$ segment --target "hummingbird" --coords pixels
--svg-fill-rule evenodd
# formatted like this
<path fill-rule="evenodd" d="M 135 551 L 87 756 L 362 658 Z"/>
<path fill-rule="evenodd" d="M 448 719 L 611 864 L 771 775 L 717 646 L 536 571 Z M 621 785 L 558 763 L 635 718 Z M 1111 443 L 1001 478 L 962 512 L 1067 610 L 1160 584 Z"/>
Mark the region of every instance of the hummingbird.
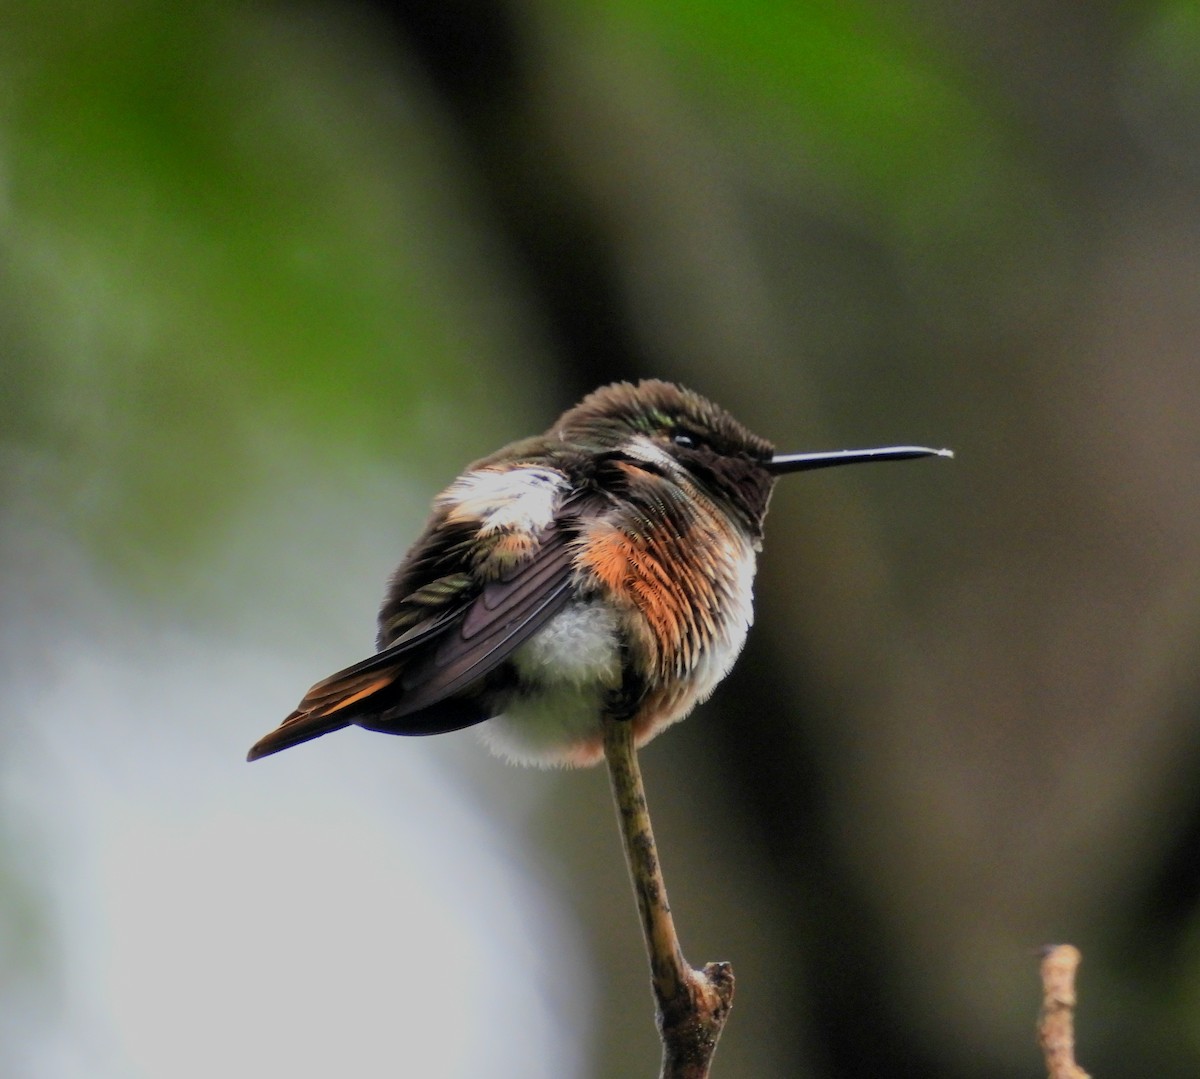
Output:
<path fill-rule="evenodd" d="M 378 618 L 377 653 L 316 683 L 282 724 L 251 747 L 251 761 L 349 726 L 391 734 L 432 735 L 478 725 L 490 750 L 514 762 L 547 766 L 586 766 L 603 759 L 603 720 L 628 721 L 639 748 L 710 696 L 740 653 L 753 619 L 752 587 L 768 504 L 777 476 L 858 462 L 953 456 L 950 451 L 913 446 L 782 455 L 713 402 L 672 382 L 647 380 L 603 386 L 562 415 L 545 434 L 517 441 L 476 462 L 435 498 L 430 519 L 391 578 Z"/>

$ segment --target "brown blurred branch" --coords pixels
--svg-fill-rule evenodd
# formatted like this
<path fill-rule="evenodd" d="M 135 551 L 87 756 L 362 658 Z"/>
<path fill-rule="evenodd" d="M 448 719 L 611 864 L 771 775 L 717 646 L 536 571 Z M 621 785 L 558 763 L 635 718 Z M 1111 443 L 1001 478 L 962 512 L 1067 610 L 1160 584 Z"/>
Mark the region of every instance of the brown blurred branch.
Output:
<path fill-rule="evenodd" d="M 1076 998 L 1074 983 L 1076 970 L 1081 960 L 1081 953 L 1073 945 L 1057 945 L 1046 948 L 1041 966 L 1041 974 L 1043 985 L 1043 1001 L 1038 1024 L 1038 1039 L 1045 1057 L 1049 1079 L 1090 1079 L 1089 1075 L 1075 1063 L 1073 1017 Z"/>
<path fill-rule="evenodd" d="M 704 1079 L 708 1076 L 712 1057 L 732 1003 L 734 980 L 730 963 L 710 963 L 700 971 L 692 969 L 684 958 L 676 934 L 659 862 L 633 739 L 632 723 L 607 718 L 604 722 L 605 752 L 628 864 L 649 955 L 658 1026 L 663 1046 L 662 1079 Z"/>

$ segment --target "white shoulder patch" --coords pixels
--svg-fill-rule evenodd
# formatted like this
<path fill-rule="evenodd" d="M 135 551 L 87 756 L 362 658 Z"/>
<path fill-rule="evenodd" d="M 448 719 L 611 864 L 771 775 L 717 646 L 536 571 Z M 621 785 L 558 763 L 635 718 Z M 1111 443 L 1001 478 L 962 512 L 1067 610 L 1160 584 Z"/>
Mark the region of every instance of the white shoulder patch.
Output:
<path fill-rule="evenodd" d="M 438 500 L 449 506 L 451 517 L 477 518 L 482 522 L 481 533 L 511 529 L 533 532 L 544 528 L 552 520 L 567 482 L 565 476 L 553 469 L 531 466 L 512 469 L 482 469 L 467 473 L 444 491 Z"/>

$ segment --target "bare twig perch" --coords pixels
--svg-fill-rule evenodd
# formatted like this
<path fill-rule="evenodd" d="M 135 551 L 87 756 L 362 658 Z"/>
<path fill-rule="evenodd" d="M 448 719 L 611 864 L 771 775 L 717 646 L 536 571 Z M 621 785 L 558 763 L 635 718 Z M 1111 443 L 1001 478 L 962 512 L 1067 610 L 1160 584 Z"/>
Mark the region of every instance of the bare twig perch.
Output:
<path fill-rule="evenodd" d="M 735 983 L 730 963 L 710 963 L 700 971 L 692 969 L 684 958 L 676 934 L 658 858 L 633 739 L 631 722 L 607 719 L 604 723 L 605 751 L 627 859 L 650 960 L 652 985 L 657 1007 L 657 1023 L 663 1046 L 662 1079 L 706 1079 L 713 1054 L 731 1006 Z"/>
<path fill-rule="evenodd" d="M 1089 1075 L 1075 1063 L 1073 1017 L 1076 998 L 1074 983 L 1076 970 L 1081 960 L 1081 953 L 1072 945 L 1049 946 L 1045 951 L 1041 967 L 1043 987 L 1043 1001 L 1038 1024 L 1038 1039 L 1045 1057 L 1049 1079 L 1090 1079 Z"/>

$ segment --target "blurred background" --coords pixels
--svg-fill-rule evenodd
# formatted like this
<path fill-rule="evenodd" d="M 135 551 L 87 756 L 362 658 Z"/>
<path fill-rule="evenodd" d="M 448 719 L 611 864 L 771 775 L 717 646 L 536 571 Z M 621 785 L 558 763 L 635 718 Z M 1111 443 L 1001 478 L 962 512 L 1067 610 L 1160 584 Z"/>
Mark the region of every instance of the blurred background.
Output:
<path fill-rule="evenodd" d="M 672 900 L 689 960 L 734 962 L 738 1000 L 715 1063 L 719 1077 L 1004 1077 L 1045 1074 L 1033 1041 L 1039 945 L 1067 940 L 1081 947 L 1080 1063 L 1108 1079 L 1200 1073 L 1200 49 L 1200 8 L 1190 0 L 1108 3 L 457 0 L 441 4 L 7 0 L 0 31 L 0 1073 L 49 1079 L 212 1076 L 630 1077 L 656 1074 L 658 1050 L 643 952 L 603 772 L 517 771 L 490 758 L 472 733 L 408 741 L 352 731 L 249 767 L 242 756 L 315 679 L 370 652 L 383 581 L 421 526 L 429 499 L 471 459 L 536 430 L 601 382 L 646 376 L 683 380 L 789 451 L 913 441 L 954 447 L 958 460 L 819 473 L 780 484 L 760 565 L 756 626 L 739 666 L 710 702 L 642 754 Z"/>

